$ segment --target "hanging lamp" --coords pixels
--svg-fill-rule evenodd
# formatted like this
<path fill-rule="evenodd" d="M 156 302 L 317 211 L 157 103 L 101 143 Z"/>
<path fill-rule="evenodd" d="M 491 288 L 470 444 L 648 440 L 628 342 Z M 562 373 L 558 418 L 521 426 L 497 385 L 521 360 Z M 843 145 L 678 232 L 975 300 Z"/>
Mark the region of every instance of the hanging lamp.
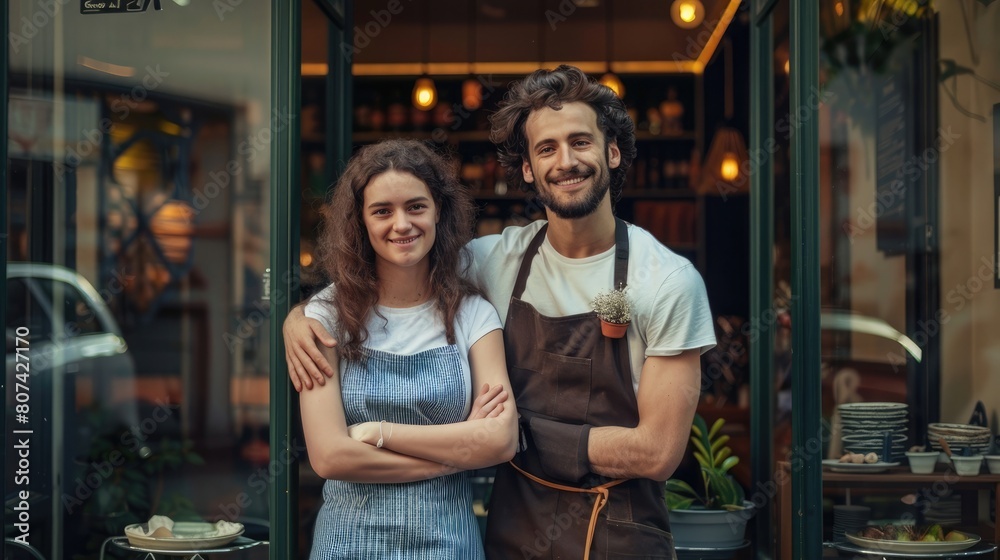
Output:
<path fill-rule="evenodd" d="M 703 168 L 703 178 L 698 190 L 702 194 L 724 195 L 740 192 L 749 192 L 749 175 L 748 153 L 745 141 L 739 130 L 726 124 L 718 128 L 713 137 Z M 733 116 L 732 46 L 727 38 L 724 44 L 725 86 L 725 106 L 724 110 L 725 122 L 729 123 Z"/>
<path fill-rule="evenodd" d="M 413 106 L 422 111 L 428 111 L 434 108 L 438 100 L 438 95 L 434 82 L 427 73 L 429 58 L 429 20 L 428 15 L 429 9 L 428 2 L 425 6 L 424 21 L 423 28 L 424 34 L 424 38 L 422 66 L 423 73 L 416 81 L 412 93 L 412 102 Z"/>
<path fill-rule="evenodd" d="M 470 0 L 470 14 L 472 18 L 472 23 L 469 27 L 469 34 L 468 38 L 469 46 L 469 53 L 468 76 L 463 82 L 461 88 L 461 100 L 463 108 L 470 111 L 474 111 L 481 108 L 483 101 L 483 90 L 482 83 L 474 74 L 473 70 L 476 59 L 476 31 L 478 14 L 475 0 Z"/>
<path fill-rule="evenodd" d="M 605 74 L 599 79 L 599 83 L 611 89 L 620 99 L 624 98 L 625 92 L 625 86 L 618 76 L 612 70 L 613 21 L 613 14 L 610 0 L 606 5 L 606 58 L 607 70 Z"/>

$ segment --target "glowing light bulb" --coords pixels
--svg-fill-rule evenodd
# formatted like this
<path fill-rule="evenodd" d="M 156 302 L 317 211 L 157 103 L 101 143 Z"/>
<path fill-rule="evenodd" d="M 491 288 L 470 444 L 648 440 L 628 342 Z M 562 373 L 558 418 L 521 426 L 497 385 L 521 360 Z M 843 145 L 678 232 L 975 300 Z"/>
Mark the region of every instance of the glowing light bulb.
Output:
<path fill-rule="evenodd" d="M 736 155 L 730 152 L 726 152 L 723 157 L 720 167 L 720 174 L 721 178 L 727 181 L 733 181 L 737 179 L 739 175 L 739 163 Z"/>
<path fill-rule="evenodd" d="M 678 12 L 680 19 L 686 23 L 690 23 L 694 21 L 696 17 L 696 7 L 692 3 L 688 2 L 684 2 L 680 4 Z"/>
<path fill-rule="evenodd" d="M 611 89 L 619 98 L 623 98 L 625 91 L 624 85 L 618 77 L 613 73 L 609 72 L 600 77 L 599 83 Z"/>
<path fill-rule="evenodd" d="M 417 109 L 425 111 L 432 109 L 437 104 L 437 94 L 434 82 L 429 78 L 423 77 L 416 80 L 412 95 L 412 100 L 413 104 Z"/>

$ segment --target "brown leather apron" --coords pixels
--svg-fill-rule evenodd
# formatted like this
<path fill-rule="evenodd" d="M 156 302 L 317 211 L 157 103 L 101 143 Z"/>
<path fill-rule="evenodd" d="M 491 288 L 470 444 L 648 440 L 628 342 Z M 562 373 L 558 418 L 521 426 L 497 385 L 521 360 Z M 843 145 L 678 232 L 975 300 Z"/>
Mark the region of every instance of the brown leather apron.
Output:
<path fill-rule="evenodd" d="M 523 449 L 510 464 L 499 465 L 492 493 L 485 544 L 488 560 L 528 559 L 533 558 L 579 560 L 588 557 L 595 560 L 654 558 L 675 558 L 664 499 L 665 483 L 646 479 L 616 481 L 588 472 L 574 474 L 584 462 L 589 426 L 637 426 L 638 412 L 626 340 L 603 337 L 596 314 L 591 312 L 563 317 L 546 317 L 521 299 L 533 259 L 546 234 L 547 226 L 542 227 L 524 254 L 510 302 L 504 330 L 507 363 L 512 387 L 521 417 Z M 626 285 L 629 247 L 626 223 L 616 219 L 616 249 L 614 287 Z"/>

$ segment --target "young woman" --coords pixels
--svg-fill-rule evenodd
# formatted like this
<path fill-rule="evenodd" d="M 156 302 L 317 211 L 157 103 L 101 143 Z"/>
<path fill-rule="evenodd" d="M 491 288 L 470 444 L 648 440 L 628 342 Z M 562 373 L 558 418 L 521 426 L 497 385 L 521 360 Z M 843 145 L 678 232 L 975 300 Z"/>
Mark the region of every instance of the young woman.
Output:
<path fill-rule="evenodd" d="M 311 466 L 324 479 L 323 504 L 316 523 L 311 559 L 483 559 L 482 541 L 472 509 L 471 484 L 464 471 L 508 461 L 514 454 L 517 436 L 516 408 L 510 394 L 498 314 L 460 274 L 460 252 L 472 233 L 472 202 L 444 160 L 420 142 L 395 140 L 367 146 L 352 159 L 339 182 L 325 216 L 325 229 L 320 240 L 323 268 L 333 283 L 307 305 L 305 313 L 323 323 L 340 343 L 323 351 L 331 364 L 339 364 L 339 372 L 322 387 L 300 394 L 302 420 Z"/>

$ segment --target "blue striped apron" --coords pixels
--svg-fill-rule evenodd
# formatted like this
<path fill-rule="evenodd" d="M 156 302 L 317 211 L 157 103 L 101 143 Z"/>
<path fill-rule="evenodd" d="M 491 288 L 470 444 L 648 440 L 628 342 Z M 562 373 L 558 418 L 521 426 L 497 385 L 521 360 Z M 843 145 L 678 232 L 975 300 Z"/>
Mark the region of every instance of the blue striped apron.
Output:
<path fill-rule="evenodd" d="M 325 481 L 323 492 L 324 503 L 317 517 L 310 560 L 348 559 L 353 560 L 442 560 L 446 559 L 479 560 L 484 558 L 481 538 L 472 507 L 471 482 L 466 472 L 410 483 L 355 483 L 332 480 Z M 348 363 L 341 375 L 342 397 L 348 425 L 368 421 L 386 420 L 397 423 L 420 425 L 455 423 L 465 419 L 466 398 L 472 391 L 464 376 L 457 346 L 451 345 L 411 355 L 398 355 L 364 348 L 366 360 Z"/>

